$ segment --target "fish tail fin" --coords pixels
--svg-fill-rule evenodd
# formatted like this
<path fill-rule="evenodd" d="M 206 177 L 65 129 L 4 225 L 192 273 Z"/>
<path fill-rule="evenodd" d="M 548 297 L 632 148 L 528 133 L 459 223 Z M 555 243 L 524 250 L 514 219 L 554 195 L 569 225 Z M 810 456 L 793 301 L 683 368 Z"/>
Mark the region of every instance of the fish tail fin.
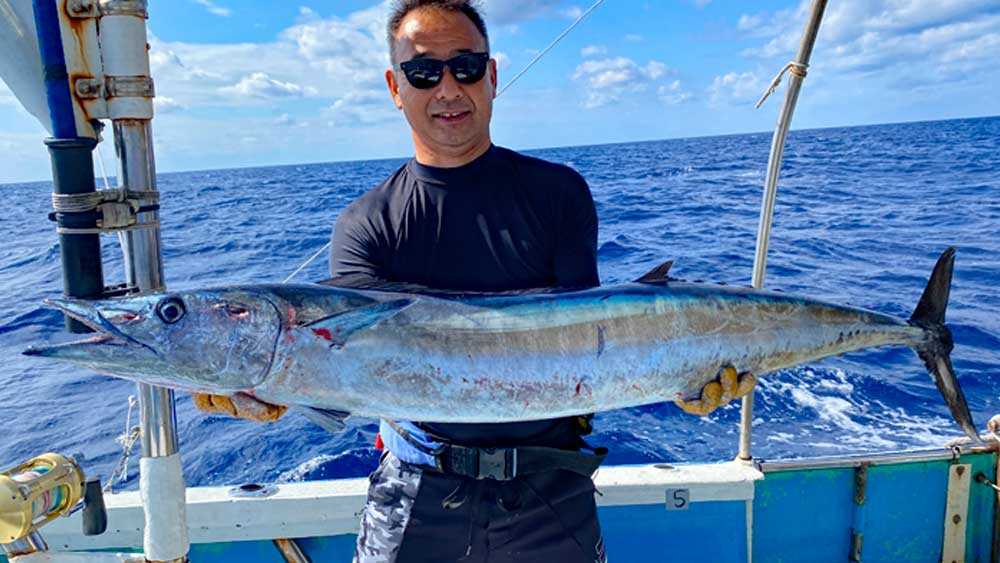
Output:
<path fill-rule="evenodd" d="M 948 247 L 938 260 L 921 298 L 910 320 L 911 324 L 924 330 L 925 340 L 914 347 L 916 353 L 926 366 L 948 406 L 954 419 L 968 436 L 976 442 L 981 441 L 966 400 L 953 369 L 950 354 L 954 346 L 952 334 L 945 324 L 945 315 L 949 298 L 954 264 L 955 251 L 954 247 Z"/>

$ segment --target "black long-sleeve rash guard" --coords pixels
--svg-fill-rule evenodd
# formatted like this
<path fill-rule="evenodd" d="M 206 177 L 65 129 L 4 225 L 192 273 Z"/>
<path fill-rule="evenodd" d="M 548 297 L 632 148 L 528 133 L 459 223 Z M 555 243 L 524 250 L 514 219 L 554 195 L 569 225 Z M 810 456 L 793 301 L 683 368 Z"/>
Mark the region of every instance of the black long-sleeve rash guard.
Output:
<path fill-rule="evenodd" d="M 334 276 L 350 275 L 394 282 L 406 282 L 438 289 L 485 292 L 544 287 L 586 287 L 599 285 L 596 262 L 597 218 L 593 200 L 585 180 L 571 168 L 518 154 L 493 145 L 486 153 L 467 165 L 456 168 L 433 168 L 411 160 L 381 184 L 351 204 L 336 221 L 332 239 L 331 272 Z M 451 442 L 482 447 L 505 447 L 523 445 L 573 446 L 565 430 L 576 426 L 573 419 L 496 424 L 462 424 L 424 423 L 419 426 Z"/>

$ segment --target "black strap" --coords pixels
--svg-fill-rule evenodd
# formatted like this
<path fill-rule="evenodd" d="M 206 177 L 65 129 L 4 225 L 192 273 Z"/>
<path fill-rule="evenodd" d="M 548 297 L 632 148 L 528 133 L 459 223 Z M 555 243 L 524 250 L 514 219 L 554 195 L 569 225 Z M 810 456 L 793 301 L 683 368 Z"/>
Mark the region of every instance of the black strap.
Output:
<path fill-rule="evenodd" d="M 567 470 L 589 477 L 595 472 L 607 455 L 607 448 L 592 448 L 581 439 L 581 446 L 593 453 L 544 447 L 492 448 L 479 448 L 448 444 L 432 449 L 419 442 L 403 427 L 392 421 L 386 420 L 391 429 L 419 450 L 434 457 L 439 471 L 446 473 L 465 476 L 476 479 L 513 480 L 516 476 L 555 470 Z"/>
<path fill-rule="evenodd" d="M 448 444 L 436 458 L 441 472 L 460 475 L 476 479 L 488 479 L 508 481 L 518 476 L 555 470 L 565 470 L 589 477 L 596 471 L 607 455 L 607 448 L 597 448 L 591 453 L 543 447 L 494 448 L 476 448 Z"/>

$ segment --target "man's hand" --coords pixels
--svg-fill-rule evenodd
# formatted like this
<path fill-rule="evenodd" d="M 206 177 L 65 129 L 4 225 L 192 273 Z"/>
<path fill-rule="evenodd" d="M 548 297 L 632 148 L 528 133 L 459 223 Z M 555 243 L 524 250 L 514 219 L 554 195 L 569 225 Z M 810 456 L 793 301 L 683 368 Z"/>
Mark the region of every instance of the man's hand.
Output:
<path fill-rule="evenodd" d="M 716 379 L 705 384 L 702 389 L 700 398 L 687 401 L 681 400 L 674 400 L 675 404 L 687 413 L 701 416 L 705 416 L 719 407 L 729 403 L 732 399 L 742 397 L 750 393 L 756 383 L 756 377 L 748 372 L 738 374 L 735 368 L 731 366 L 721 368 Z"/>
<path fill-rule="evenodd" d="M 225 414 L 235 417 L 256 422 L 275 422 L 287 411 L 288 407 L 263 402 L 245 393 L 238 393 L 232 396 L 226 396 L 196 393 L 192 393 L 192 397 L 195 407 L 202 412 L 212 414 Z"/>

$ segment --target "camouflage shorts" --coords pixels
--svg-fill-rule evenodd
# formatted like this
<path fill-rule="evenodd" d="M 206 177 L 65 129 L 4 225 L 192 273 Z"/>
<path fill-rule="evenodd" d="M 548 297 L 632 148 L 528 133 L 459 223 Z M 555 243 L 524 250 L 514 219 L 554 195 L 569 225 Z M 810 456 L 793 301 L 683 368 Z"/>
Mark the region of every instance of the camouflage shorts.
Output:
<path fill-rule="evenodd" d="M 606 563 L 605 550 L 597 519 L 593 483 L 589 478 L 563 471 L 555 471 L 520 477 L 511 482 L 481 481 L 440 473 L 403 462 L 387 453 L 370 479 L 368 498 L 362 517 L 354 559 L 354 563 L 475 563 L 488 561 L 492 563 Z"/>

